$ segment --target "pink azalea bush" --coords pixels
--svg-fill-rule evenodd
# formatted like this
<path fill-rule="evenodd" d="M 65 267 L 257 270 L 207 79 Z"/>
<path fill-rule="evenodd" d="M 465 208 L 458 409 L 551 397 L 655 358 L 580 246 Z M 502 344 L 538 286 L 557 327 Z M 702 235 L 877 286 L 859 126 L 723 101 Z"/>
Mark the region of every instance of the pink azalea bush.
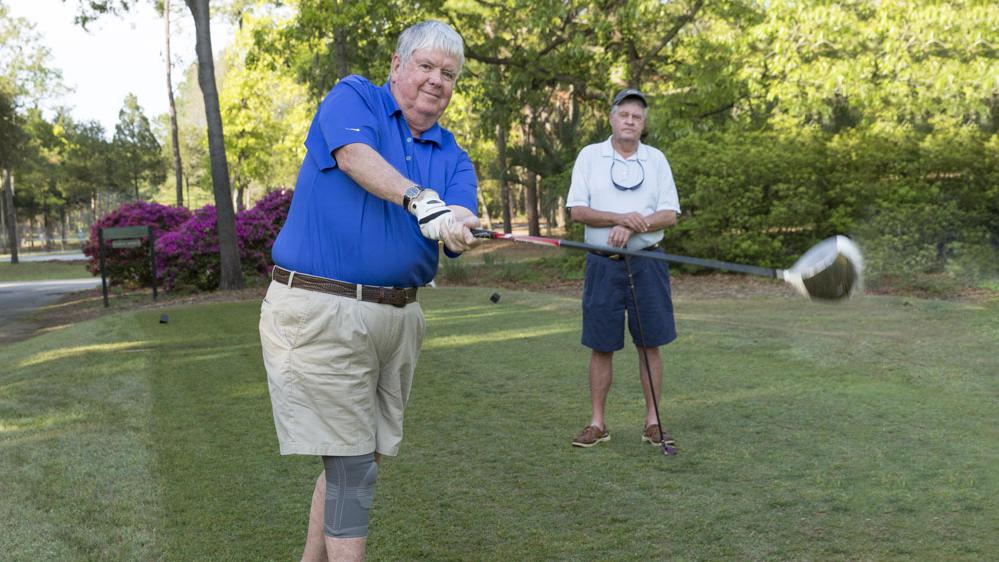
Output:
<path fill-rule="evenodd" d="M 150 203 L 130 203 L 102 218 L 91 231 L 91 239 L 84 251 L 92 259 L 88 266 L 95 275 L 100 273 L 97 258 L 97 227 L 130 226 L 153 224 L 157 237 L 155 250 L 159 283 L 167 290 L 184 287 L 202 290 L 216 290 L 220 280 L 220 265 L 215 206 L 208 205 L 192 213 L 186 209 Z M 268 194 L 253 207 L 236 214 L 236 231 L 242 266 L 245 274 L 268 275 L 271 267 L 270 252 L 276 237 L 287 216 L 292 196 L 291 190 L 278 190 Z M 151 282 L 147 247 L 133 249 L 107 249 L 106 258 L 115 267 L 108 266 L 110 282 L 114 284 L 149 286 Z M 113 253 L 114 259 L 107 258 Z"/>
<path fill-rule="evenodd" d="M 195 287 L 202 290 L 213 290 L 218 287 L 220 276 L 220 265 L 218 239 L 216 228 L 216 208 L 212 205 L 206 205 L 195 212 L 191 218 L 173 231 L 166 234 L 157 241 L 156 256 L 158 274 L 165 289 L 169 290 L 181 286 Z"/>
<path fill-rule="evenodd" d="M 192 213 L 185 208 L 167 206 L 155 203 L 133 202 L 124 205 L 101 218 L 91 227 L 89 239 L 83 249 L 83 253 L 90 258 L 87 267 L 93 275 L 100 275 L 98 228 L 153 225 L 154 236 L 158 238 L 175 229 L 188 220 Z M 150 286 L 152 281 L 148 251 L 148 245 L 144 244 L 137 248 L 111 248 L 111 241 L 105 241 L 105 267 L 109 280 L 113 284 L 128 286 Z"/>
<path fill-rule="evenodd" d="M 216 211 L 214 206 L 208 205 L 199 210 L 186 222 L 171 232 L 164 235 L 157 243 L 157 268 L 165 288 L 190 287 L 202 290 L 214 290 L 220 282 L 220 263 L 216 225 Z M 279 190 L 266 195 L 253 207 L 236 214 L 236 232 L 241 261 L 244 273 L 266 276 L 271 268 L 270 251 L 276 237 L 287 216 L 292 194 L 291 190 Z"/>

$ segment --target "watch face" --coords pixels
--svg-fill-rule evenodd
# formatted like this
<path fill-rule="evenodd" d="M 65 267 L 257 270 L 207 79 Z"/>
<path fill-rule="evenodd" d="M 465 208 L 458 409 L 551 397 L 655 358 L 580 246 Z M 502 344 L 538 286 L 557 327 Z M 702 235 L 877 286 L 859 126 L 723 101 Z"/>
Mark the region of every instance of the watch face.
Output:
<path fill-rule="evenodd" d="M 403 206 L 408 208 L 412 202 L 414 198 L 418 197 L 423 190 L 422 186 L 414 185 L 406 189 L 405 193 L 404 191 Z"/>

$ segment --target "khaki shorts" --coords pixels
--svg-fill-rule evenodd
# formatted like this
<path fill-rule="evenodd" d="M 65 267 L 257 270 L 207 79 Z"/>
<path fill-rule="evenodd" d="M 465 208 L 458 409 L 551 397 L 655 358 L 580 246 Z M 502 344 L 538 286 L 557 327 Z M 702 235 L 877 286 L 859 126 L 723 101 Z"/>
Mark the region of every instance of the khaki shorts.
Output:
<path fill-rule="evenodd" d="M 403 434 L 403 414 L 408 398 L 425 327 L 423 313 L 417 301 L 402 308 L 296 288 L 272 281 L 262 304 L 259 328 L 274 418 L 281 454 L 352 456 L 376 452 L 390 456 L 397 455 Z"/>

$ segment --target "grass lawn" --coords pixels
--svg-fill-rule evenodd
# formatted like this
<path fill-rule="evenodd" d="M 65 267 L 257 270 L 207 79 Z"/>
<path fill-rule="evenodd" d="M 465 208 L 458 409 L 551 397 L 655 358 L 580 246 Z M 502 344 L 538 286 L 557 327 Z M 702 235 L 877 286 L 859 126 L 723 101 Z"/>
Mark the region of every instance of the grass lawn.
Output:
<path fill-rule="evenodd" d="M 11 282 L 74 279 L 79 279 L 92 277 L 83 262 L 61 262 L 57 261 L 41 262 L 22 262 L 15 265 L 5 262 L 0 263 L 0 283 Z"/>
<path fill-rule="evenodd" d="M 665 423 L 679 441 L 680 455 L 668 459 L 639 440 L 643 411 L 635 353 L 621 353 L 608 406 L 612 441 L 590 450 L 573 449 L 568 440 L 589 420 L 586 378 L 587 353 L 579 346 L 579 299 L 505 290 L 498 305 L 489 302 L 490 288 L 444 288 L 420 292 L 429 328 L 411 399 L 402 454 L 382 464 L 368 549 L 371 560 L 980 560 L 999 552 L 999 382 L 999 307 L 875 296 L 833 307 L 779 297 L 677 300 L 679 340 L 665 349 Z M 243 302 L 160 309 L 106 316 L 0 349 L 0 517 L 3 560 L 292 560 L 300 556 L 312 483 L 321 466 L 316 458 L 278 456 L 257 336 L 258 302 Z"/>

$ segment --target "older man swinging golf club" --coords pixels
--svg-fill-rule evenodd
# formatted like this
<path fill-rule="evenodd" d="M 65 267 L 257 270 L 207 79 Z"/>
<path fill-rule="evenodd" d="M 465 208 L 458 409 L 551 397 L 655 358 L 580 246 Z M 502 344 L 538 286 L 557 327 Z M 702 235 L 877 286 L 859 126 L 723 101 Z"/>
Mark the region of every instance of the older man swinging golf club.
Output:
<path fill-rule="evenodd" d="M 379 455 L 396 456 L 402 439 L 403 417 L 424 332 L 424 317 L 416 298 L 418 289 L 432 280 L 438 266 L 439 240 L 452 258 L 477 242 L 469 228 L 479 226 L 475 216 L 477 180 L 470 158 L 438 121 L 449 102 L 463 62 L 463 40 L 451 27 L 432 20 L 411 26 L 400 35 L 387 83 L 380 87 L 359 76 L 344 77 L 323 99 L 305 141 L 307 151 L 286 223 L 273 246 L 274 277 L 261 308 L 260 332 L 275 424 L 281 453 L 321 456 L 324 469 L 315 485 L 303 560 L 363 560 Z"/>

